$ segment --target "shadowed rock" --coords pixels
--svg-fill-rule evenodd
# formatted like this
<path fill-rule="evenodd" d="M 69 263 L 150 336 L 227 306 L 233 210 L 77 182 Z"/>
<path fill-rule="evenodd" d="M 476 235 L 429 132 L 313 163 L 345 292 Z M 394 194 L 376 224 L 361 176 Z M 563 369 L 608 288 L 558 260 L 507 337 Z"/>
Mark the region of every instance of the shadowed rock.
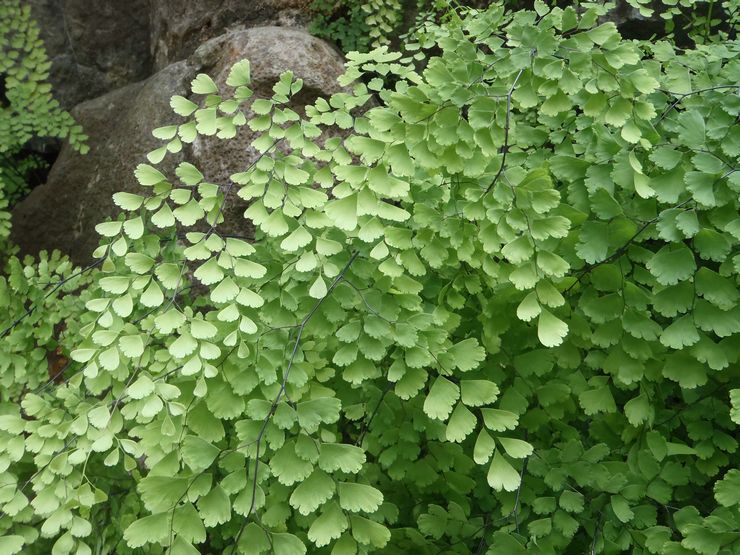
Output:
<path fill-rule="evenodd" d="M 308 24 L 310 0 L 129 0 L 63 0 L 29 0 L 34 19 L 38 22 L 46 50 L 52 63 L 50 78 L 55 96 L 65 108 L 71 108 L 81 102 L 143 79 L 173 63 L 187 58 L 205 41 L 229 31 L 268 25 L 302 27 Z"/>
<path fill-rule="evenodd" d="M 49 79 L 53 87 L 53 94 L 65 108 L 70 108 L 83 101 L 128 84 L 146 78 L 152 71 L 149 36 L 149 10 L 150 0 L 96 0 L 92 3 L 87 0 L 30 0 L 32 15 L 39 25 L 41 36 L 52 64 Z"/>
<path fill-rule="evenodd" d="M 145 160 L 146 153 L 161 144 L 150 134 L 153 128 L 180 122 L 181 118 L 170 111 L 169 100 L 174 94 L 189 96 L 190 81 L 200 72 L 210 73 L 219 84 L 223 84 L 232 65 L 242 59 L 250 59 L 252 66 L 252 87 L 258 97 L 270 97 L 273 85 L 283 71 L 290 69 L 305 82 L 304 90 L 292 107 L 298 111 L 318 96 L 328 96 L 339 89 L 336 79 L 343 71 L 342 58 L 332 47 L 305 32 L 279 27 L 264 27 L 228 33 L 205 43 L 187 60 L 170 65 L 143 82 L 132 84 L 80 105 L 72 111 L 89 136 L 90 152 L 84 157 L 65 145 L 51 170 L 47 183 L 37 188 L 13 210 L 13 238 L 23 253 L 36 254 L 41 250 L 60 249 L 78 263 L 88 263 L 99 239 L 94 226 L 119 211 L 110 198 L 117 191 L 142 191 L 133 175 L 134 168 Z M 231 174 L 244 170 L 255 158 L 256 152 L 249 146 L 255 135 L 244 126 L 234 139 L 223 141 L 214 137 L 200 138 L 177 155 L 168 155 L 164 168 L 167 172 L 182 159 L 186 159 L 200 168 L 208 181 L 227 185 Z M 229 204 L 224 213 L 228 223 L 223 230 L 230 233 L 249 234 L 241 215 L 244 206 L 229 198 Z"/>
<path fill-rule="evenodd" d="M 172 62 L 190 56 L 202 43 L 227 31 L 239 30 L 258 26 L 275 25 L 291 27 L 305 26 L 309 20 L 308 7 L 312 0 L 199 0 L 195 2 L 183 2 L 183 0 L 159 0 L 151 2 L 150 25 L 151 50 L 155 68 L 160 69 Z"/>

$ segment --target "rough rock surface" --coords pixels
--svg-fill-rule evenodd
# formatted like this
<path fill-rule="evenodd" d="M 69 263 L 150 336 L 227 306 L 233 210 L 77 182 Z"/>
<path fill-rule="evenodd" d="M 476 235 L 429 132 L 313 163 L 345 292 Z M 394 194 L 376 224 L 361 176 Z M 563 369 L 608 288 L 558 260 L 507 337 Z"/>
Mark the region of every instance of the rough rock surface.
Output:
<path fill-rule="evenodd" d="M 257 96 L 270 96 L 272 86 L 282 72 L 289 69 L 305 81 L 304 90 L 293 107 L 299 111 L 305 103 L 320 95 L 327 96 L 339 89 L 336 80 L 343 70 L 342 59 L 339 53 L 322 41 L 302 31 L 278 27 L 263 27 L 227 33 L 202 45 L 190 59 L 170 65 L 143 82 L 130 85 L 79 105 L 72 113 L 90 136 L 90 152 L 84 157 L 65 146 L 53 167 L 46 184 L 35 189 L 13 211 L 13 240 L 19 244 L 23 253 L 34 254 L 43 249 L 60 249 L 78 263 L 88 263 L 98 240 L 95 225 L 118 212 L 110 197 L 116 192 L 140 190 L 132 174 L 136 165 L 145 161 L 145 154 L 159 144 L 151 135 L 151 129 L 180 120 L 169 108 L 169 98 L 176 94 L 187 96 L 190 82 L 198 72 L 207 72 L 223 84 L 230 67 L 245 57 L 252 62 L 253 88 Z M 255 153 L 249 145 L 253 137 L 245 127 L 236 138 L 226 142 L 213 138 L 199 140 L 181 155 L 199 167 L 209 181 L 226 184 L 230 175 L 245 168 L 254 159 Z M 242 222 L 239 209 L 234 203 L 225 214 L 228 221 Z M 167 157 L 173 165 L 179 157 Z"/>
<path fill-rule="evenodd" d="M 172 95 L 185 93 L 193 70 L 187 62 L 180 62 L 172 65 L 143 82 L 132 84 L 79 105 L 71 113 L 82 124 L 89 137 L 90 152 L 84 157 L 65 144 L 51 170 L 46 184 L 32 190 L 29 196 L 14 208 L 12 237 L 24 253 L 34 254 L 40 250 L 58 249 L 80 262 L 87 262 L 99 239 L 94 229 L 95 225 L 114 213 L 115 206 L 110 198 L 116 190 L 133 190 L 139 186 L 133 175 L 133 169 L 158 142 L 151 134 L 151 128 L 168 123 L 171 118 L 169 99 Z"/>
<path fill-rule="evenodd" d="M 634 7 L 624 0 L 617 0 L 615 7 L 608 15 L 602 18 L 601 22 L 613 22 L 617 27 L 620 33 L 624 38 L 644 40 L 648 40 L 655 35 L 659 35 L 665 27 L 665 22 L 657 12 L 649 17 L 641 15 L 640 10 Z"/>
<path fill-rule="evenodd" d="M 303 26 L 308 20 L 308 6 L 312 0 L 202 0 L 187 2 L 180 0 L 152 0 L 150 18 L 150 43 L 155 68 L 160 69 L 170 63 L 190 56 L 202 43 L 227 31 L 269 25 L 277 25 L 291 27 Z"/>
<path fill-rule="evenodd" d="M 319 96 L 327 97 L 338 90 L 337 78 L 344 72 L 342 57 L 325 42 L 301 31 L 277 27 L 260 27 L 244 31 L 231 32 L 207 42 L 196 51 L 193 57 L 201 67 L 209 67 L 209 73 L 220 87 L 224 87 L 231 67 L 243 58 L 250 59 L 252 78 L 251 86 L 256 97 L 269 97 L 273 95 L 272 87 L 283 72 L 289 69 L 304 81 L 303 89 L 291 102 L 290 107 L 301 115 L 306 105 L 313 102 Z M 245 170 L 257 157 L 259 153 L 250 145 L 256 135 L 246 126 L 242 126 L 234 138 L 225 141 L 212 137 L 199 136 L 193 144 L 188 159 L 200 169 L 207 181 L 229 186 L 229 176 L 236 172 Z M 221 229 L 228 233 L 250 236 L 251 231 L 242 217 L 247 204 L 236 196 L 234 189 L 227 196 L 223 213 L 225 221 Z M 254 115 L 247 111 L 247 119 Z"/>
<path fill-rule="evenodd" d="M 228 31 L 267 25 L 302 27 L 309 22 L 308 6 L 312 0 L 98 0 L 92 3 L 88 0 L 29 0 L 33 16 L 39 25 L 44 43 L 52 64 L 50 79 L 55 95 L 66 108 L 147 77 L 170 64 L 187 58 L 204 42 Z"/>
<path fill-rule="evenodd" d="M 30 0 L 32 15 L 39 25 L 48 56 L 52 62 L 50 78 L 55 95 L 64 107 L 70 108 L 80 102 L 144 78 L 151 74 L 151 59 L 149 37 L 149 10 L 150 0 L 95 0 L 94 4 L 88 0 Z"/>

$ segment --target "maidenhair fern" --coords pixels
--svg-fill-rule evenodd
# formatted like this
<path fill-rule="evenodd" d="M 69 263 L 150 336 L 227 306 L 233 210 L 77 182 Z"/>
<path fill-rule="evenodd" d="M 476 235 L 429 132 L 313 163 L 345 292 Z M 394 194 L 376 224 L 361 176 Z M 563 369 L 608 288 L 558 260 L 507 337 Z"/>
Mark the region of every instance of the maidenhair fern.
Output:
<path fill-rule="evenodd" d="M 23 4 L 18 0 L 4 0 L 0 9 L 0 49 L 3 53 L 0 63 L 0 77 L 3 82 L 4 100 L 0 106 L 0 153 L 7 154 L 22 146 L 33 137 L 46 137 L 69 138 L 71 144 L 84 153 L 85 149 L 82 130 L 51 96 L 51 86 L 46 82 L 51 64 L 46 55 L 37 25 L 31 17 L 30 6 Z"/>
<path fill-rule="evenodd" d="M 373 0 L 360 2 L 356 0 L 313 0 L 310 7 L 313 14 L 311 33 L 337 43 L 344 52 L 357 51 L 365 52 L 370 48 L 391 44 L 397 36 L 404 41 L 409 27 L 407 19 L 413 20 L 412 31 L 425 21 L 443 19 L 453 14 L 464 5 L 484 6 L 487 2 L 451 2 L 447 0 L 417 0 L 413 2 L 402 2 L 398 0 Z M 734 39 L 740 24 L 740 3 L 736 0 L 614 0 L 598 3 L 607 19 L 623 20 L 627 31 L 646 38 L 652 33 L 662 38 L 680 38 L 681 42 L 700 44 L 718 40 Z M 567 6 L 569 2 L 506 0 L 502 4 L 511 10 L 551 5 Z"/>
<path fill-rule="evenodd" d="M 234 65 L 223 90 L 206 74 L 191 83 L 195 101 L 175 96 L 173 124 L 153 131 L 163 142 L 135 172 L 142 189 L 113 196 L 123 214 L 98 226 L 100 271 L 91 290 L 65 382 L 54 388 L 26 390 L 0 406 L 0 456 L 6 470 L 0 492 L 0 552 L 107 553 L 138 549 L 148 553 L 444 553 L 504 555 L 531 553 L 734 553 L 740 527 L 737 458 L 740 231 L 739 44 L 733 41 L 680 52 L 668 42 L 623 41 L 600 7 L 550 9 L 537 2 L 536 11 L 467 10 L 451 24 L 427 24 L 403 54 L 384 49 L 349 56 L 342 92 L 316 101 L 302 116 L 288 106 L 303 86 L 300 77 L 284 73 L 268 98 L 252 99 L 249 61 Z M 212 183 L 200 169 L 184 161 L 170 174 L 158 163 L 198 135 L 230 140 L 244 125 L 255 134 L 256 158 L 224 183 Z M 241 228 L 256 230 L 248 240 L 225 231 L 224 206 L 232 191 L 249 203 Z"/>
<path fill-rule="evenodd" d="M 69 260 L 58 253 L 41 252 L 37 261 L 29 257 L 21 260 L 14 255 L 18 249 L 8 242 L 10 231 L 10 209 L 27 191 L 29 175 L 45 163 L 26 148 L 30 140 L 40 138 L 67 138 L 75 149 L 83 153 L 87 150 L 81 128 L 52 96 L 48 79 L 50 64 L 41 41 L 38 27 L 31 17 L 30 6 L 17 0 L 1 0 L 0 6 L 0 88 L 2 95 L 0 102 L 0 262 L 3 272 L 0 278 L 0 311 L 4 315 L 0 333 L 0 397 L 3 406 L 17 401 L 30 391 L 46 389 L 66 379 L 64 373 L 69 365 L 67 338 L 74 345 L 82 322 L 91 317 L 85 313 L 86 285 L 91 281 L 85 270 L 75 269 Z M 22 451 L 17 451 L 18 437 L 9 441 L 10 449 L 0 465 L 4 472 Z"/>
<path fill-rule="evenodd" d="M 0 107 L 0 238 L 5 239 L 9 233 L 8 204 L 26 192 L 29 170 L 41 163 L 40 159 L 21 150 L 33 138 L 67 138 L 72 146 L 83 153 L 88 149 L 82 129 L 51 95 L 51 86 L 47 82 L 51 64 L 46 55 L 37 25 L 31 17 L 30 6 L 18 0 L 1 0 L 0 7 L 0 88 L 2 95 Z"/>
<path fill-rule="evenodd" d="M 0 333 L 0 375 L 1 399 L 6 403 L 23 397 L 26 392 L 40 388 L 47 388 L 64 380 L 69 361 L 67 356 L 77 337 L 78 330 L 86 319 L 93 319 L 83 308 L 88 297 L 85 288 L 91 280 L 84 269 L 74 268 L 68 259 L 56 252 L 50 256 L 43 252 L 37 262 L 29 257 L 23 262 L 12 256 L 7 263 L 7 276 L 0 277 L 0 309 L 7 319 Z"/>

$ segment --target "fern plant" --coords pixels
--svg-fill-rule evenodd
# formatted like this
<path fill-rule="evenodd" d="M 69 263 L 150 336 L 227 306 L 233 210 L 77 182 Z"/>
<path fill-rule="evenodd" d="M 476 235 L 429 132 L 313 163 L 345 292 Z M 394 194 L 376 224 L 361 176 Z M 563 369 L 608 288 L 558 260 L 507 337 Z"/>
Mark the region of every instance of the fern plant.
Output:
<path fill-rule="evenodd" d="M 303 82 L 289 72 L 282 75 L 271 98 L 252 99 L 249 61 L 234 65 L 223 89 L 203 73 L 191 83 L 196 100 L 173 96 L 174 123 L 153 131 L 164 143 L 135 171 L 142 191 L 114 195 L 122 215 L 98 226 L 100 271 L 91 287 L 66 380 L 55 388 L 23 390 L 0 406 L 0 456 L 6 469 L 0 489 L 0 551 L 7 553 L 199 553 L 444 553 L 504 555 L 531 553 L 733 553 L 737 551 L 740 507 L 737 461 L 740 234 L 738 208 L 740 143 L 737 42 L 710 45 L 683 52 L 666 42 L 623 41 L 598 4 L 560 10 L 537 3 L 534 11 L 466 10 L 442 24 L 427 23 L 403 53 L 382 49 L 349 55 L 343 92 L 318 100 L 301 116 L 288 106 Z M 213 183 L 194 165 L 182 162 L 171 175 L 158 165 L 171 151 L 201 135 L 229 141 L 243 125 L 255 133 L 256 159 L 223 183 Z M 224 204 L 231 191 L 250 203 L 243 217 L 256 231 L 249 242 L 224 231 Z"/>
<path fill-rule="evenodd" d="M 76 340 L 78 331 L 84 321 L 90 318 L 84 307 L 87 298 L 86 287 L 92 279 L 86 269 L 74 268 L 69 259 L 55 252 L 50 256 L 43 251 L 37 261 L 28 256 L 23 262 L 12 256 L 7 263 L 7 275 L 0 276 L 0 308 L 6 316 L 5 327 L 1 330 L 0 355 L 0 384 L 2 388 L 1 399 L 6 403 L 18 400 L 29 390 L 49 387 L 64 380 L 69 363 L 68 355 Z"/>
<path fill-rule="evenodd" d="M 9 221 L 8 206 L 27 192 L 27 184 L 30 171 L 44 162 L 38 157 L 22 150 L 32 138 L 49 138 L 68 139 L 71 145 L 82 154 L 88 150 L 82 129 L 51 95 L 51 86 L 47 82 L 51 65 L 39 36 L 38 26 L 31 16 L 30 6 L 18 0 L 3 0 L 0 5 L 0 88 L 2 95 L 0 106 L 0 238 L 6 239 L 9 234 Z"/>
<path fill-rule="evenodd" d="M 370 48 L 391 44 L 397 36 L 404 41 L 409 31 L 405 20 L 411 16 L 414 23 L 411 27 L 412 33 L 427 20 L 440 20 L 453 14 L 464 5 L 486 5 L 490 2 L 451 2 L 447 0 L 418 0 L 404 3 L 397 0 L 373 0 L 369 2 L 359 2 L 355 0 L 314 0 L 310 6 L 314 16 L 310 29 L 313 34 L 334 42 L 345 52 L 356 51 L 365 52 Z M 659 38 L 676 39 L 693 44 L 702 44 L 719 40 L 734 40 L 740 23 L 740 5 L 737 0 L 619 0 L 600 3 L 606 17 L 617 16 L 627 10 L 633 9 L 639 17 L 648 19 L 647 26 L 642 25 L 638 19 L 628 24 L 638 35 L 643 36 L 652 28 Z M 531 8 L 534 2 L 518 0 L 508 0 L 502 3 L 511 10 Z M 546 2 L 538 0 L 537 4 L 566 7 L 571 3 L 554 1 Z"/>

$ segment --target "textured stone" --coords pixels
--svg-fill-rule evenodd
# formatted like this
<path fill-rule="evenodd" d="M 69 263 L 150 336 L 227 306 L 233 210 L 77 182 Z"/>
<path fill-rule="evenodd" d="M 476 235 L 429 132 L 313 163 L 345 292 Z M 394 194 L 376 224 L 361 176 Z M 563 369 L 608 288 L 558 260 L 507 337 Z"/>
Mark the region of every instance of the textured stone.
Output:
<path fill-rule="evenodd" d="M 273 85 L 283 71 L 290 69 L 305 82 L 304 90 L 293 103 L 293 108 L 300 112 L 305 104 L 320 95 L 327 96 L 339 89 L 335 79 L 343 72 L 342 58 L 335 50 L 322 41 L 304 32 L 282 27 L 265 27 L 227 33 L 202 45 L 190 59 L 172 64 L 143 82 L 130 85 L 79 105 L 72 113 L 90 137 L 90 152 L 83 157 L 65 145 L 51 171 L 47 183 L 35 189 L 13 211 L 13 238 L 25 253 L 34 254 L 43 249 L 60 249 L 79 263 L 89 262 L 98 240 L 94 225 L 118 212 L 110 197 L 117 191 L 136 191 L 141 189 L 132 175 L 136 165 L 145 161 L 145 154 L 160 144 L 151 135 L 151 129 L 179 121 L 169 107 L 170 96 L 177 94 L 188 96 L 190 82 L 198 72 L 207 72 L 222 85 L 233 63 L 245 58 L 252 62 L 253 88 L 257 96 L 269 96 Z M 250 144 L 254 136 L 245 126 L 236 138 L 226 141 L 210 138 L 199 139 L 177 156 L 167 156 L 168 164 L 173 165 L 185 158 L 199 167 L 208 181 L 228 185 L 230 175 L 246 168 L 257 156 Z M 247 234 L 241 214 L 243 208 L 232 193 L 224 214 L 229 224 L 224 226 L 224 232 Z"/>
<path fill-rule="evenodd" d="M 36 254 L 40 250 L 58 249 L 69 254 L 78 262 L 87 262 L 98 241 L 95 225 L 116 211 L 110 196 L 117 190 L 131 191 L 140 188 L 133 175 L 133 169 L 158 142 L 151 134 L 151 128 L 169 123 L 172 117 L 168 102 L 172 95 L 186 93 L 193 71 L 187 62 L 180 62 L 170 66 L 144 82 L 132 84 L 92 100 L 81 103 L 71 113 L 83 125 L 89 137 L 90 152 L 84 157 L 65 144 L 50 172 L 47 183 L 32 190 L 29 196 L 14 208 L 12 237 L 24 253 Z"/>
<path fill-rule="evenodd" d="M 309 21 L 308 8 L 312 0 L 202 0 L 187 2 L 180 0 L 153 0 L 151 5 L 150 24 L 151 35 L 150 42 L 155 68 L 159 69 L 174 61 L 183 59 L 191 55 L 202 43 L 227 31 L 244 29 L 258 26 L 275 25 L 294 27 L 304 26 Z"/>
<path fill-rule="evenodd" d="M 272 88 L 283 72 L 289 69 L 304 81 L 303 90 L 291 101 L 290 108 L 303 115 L 305 105 L 313 102 L 319 96 L 327 97 L 339 89 L 337 79 L 344 70 L 343 61 L 340 55 L 325 42 L 301 31 L 277 27 L 262 27 L 233 32 L 207 42 L 196 51 L 192 59 L 202 66 L 211 68 L 209 73 L 220 87 L 224 87 L 231 67 L 237 62 L 245 58 L 250 60 L 252 79 L 251 87 L 256 98 L 272 97 Z M 234 190 L 229 187 L 231 174 L 246 170 L 256 159 L 259 153 L 250 145 L 256 135 L 246 126 L 242 126 L 234 138 L 224 141 L 214 137 L 199 136 L 193 144 L 188 159 L 199 168 L 209 182 L 225 185 L 228 192 L 223 212 L 225 221 L 223 227 L 226 232 L 250 236 L 251 229 L 244 228 L 243 212 L 248 204 L 237 197 Z M 247 118 L 254 116 L 247 110 Z"/>
<path fill-rule="evenodd" d="M 665 22 L 656 11 L 651 17 L 642 16 L 638 9 L 629 4 L 626 0 L 617 0 L 614 9 L 601 19 L 601 22 L 613 22 L 617 27 L 622 36 L 629 39 L 648 40 L 654 36 L 660 36 L 663 32 L 665 28 Z"/>
<path fill-rule="evenodd" d="M 81 102 L 130 83 L 139 81 L 151 74 L 149 15 L 150 0 L 96 0 L 93 5 L 87 0 L 30 0 L 32 15 L 38 23 L 47 52 L 52 62 L 50 77 L 54 93 L 64 107 L 69 108 Z"/>

